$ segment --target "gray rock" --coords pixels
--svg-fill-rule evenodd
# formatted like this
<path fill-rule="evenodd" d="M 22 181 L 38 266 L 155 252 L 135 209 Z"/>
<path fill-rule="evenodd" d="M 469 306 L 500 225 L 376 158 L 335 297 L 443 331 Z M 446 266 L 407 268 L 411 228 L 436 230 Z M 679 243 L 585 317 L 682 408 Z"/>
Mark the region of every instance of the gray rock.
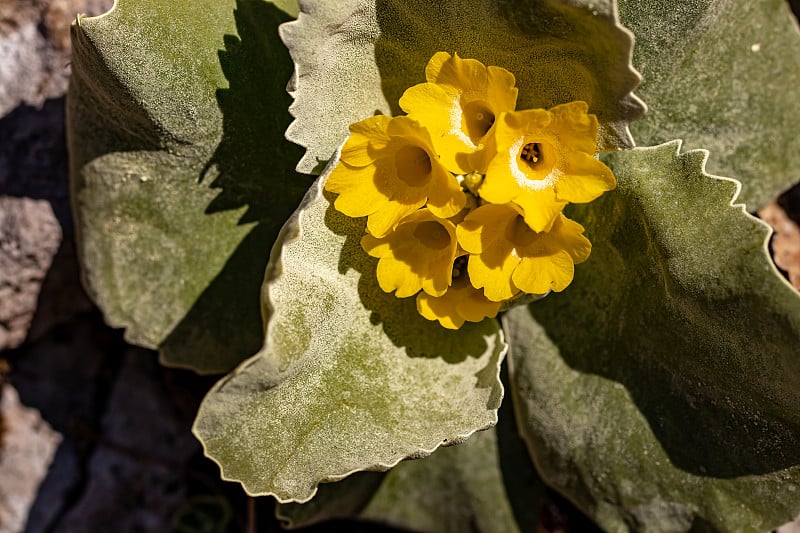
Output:
<path fill-rule="evenodd" d="M 64 98 L 69 78 L 69 25 L 78 13 L 99 14 L 110 8 L 113 0 L 3 0 L 0 4 L 0 350 L 18 347 L 28 336 L 31 325 L 36 336 L 54 324 L 89 308 L 89 303 L 78 283 L 68 195 L 67 158 L 64 135 Z M 44 281 L 49 280 L 49 292 L 41 292 Z"/>
<path fill-rule="evenodd" d="M 122 369 L 115 383 L 102 424 L 99 445 L 88 463 L 88 482 L 82 498 L 57 525 L 57 531 L 81 533 L 88 531 L 103 531 L 112 523 L 116 531 L 170 531 L 173 516 L 185 498 L 185 469 L 190 459 L 199 449 L 199 445 L 189 431 L 191 420 L 182 416 L 157 376 L 157 363 L 154 353 L 131 347 L 126 353 Z"/>
<path fill-rule="evenodd" d="M 48 201 L 25 198 L 0 197 L 0 349 L 17 347 L 25 338 L 35 311 L 40 289 L 61 241 L 61 230 Z"/>
<path fill-rule="evenodd" d="M 0 5 L 0 116 L 4 115 L 21 103 L 39 107 L 45 100 L 65 94 L 69 78 L 69 25 L 78 13 L 98 14 L 107 10 L 113 3 L 109 0 L 4 0 Z"/>
<path fill-rule="evenodd" d="M 27 519 L 29 509 L 34 501 L 39 485 L 43 479 L 52 460 L 61 438 L 40 416 L 36 410 L 21 405 L 16 391 L 10 384 L 0 385 L 0 419 L 2 423 L 0 430 L 0 508 L 0 533 L 16 533 L 22 531 Z"/>

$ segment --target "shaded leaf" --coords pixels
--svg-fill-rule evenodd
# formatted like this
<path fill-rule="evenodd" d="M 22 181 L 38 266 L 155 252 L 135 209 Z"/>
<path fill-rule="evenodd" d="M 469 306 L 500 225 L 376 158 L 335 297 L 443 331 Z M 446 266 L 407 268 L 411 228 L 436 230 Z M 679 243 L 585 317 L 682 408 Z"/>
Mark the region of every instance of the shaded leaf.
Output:
<path fill-rule="evenodd" d="M 688 148 L 707 148 L 716 156 L 709 163 L 711 172 L 740 178 L 744 186 L 739 201 L 747 204 L 751 212 L 763 206 L 800 178 L 800 137 L 797 133 L 800 120 L 800 34 L 786 0 L 760 0 L 745 2 L 734 0 L 695 0 L 683 2 L 665 2 L 658 0 L 619 0 L 620 20 L 635 33 L 634 64 L 642 73 L 643 81 L 637 93 L 649 103 L 648 113 L 631 127 L 638 145 L 653 145 L 677 138 L 684 139 Z"/>
<path fill-rule="evenodd" d="M 79 19 L 73 27 L 72 81 L 68 101 L 68 124 L 72 187 L 80 254 L 86 286 L 112 326 L 125 328 L 128 341 L 161 351 L 163 363 L 209 372 L 224 372 L 259 348 L 263 334 L 258 295 L 269 250 L 279 230 L 311 181 L 291 170 L 300 153 L 281 136 L 289 120 L 285 84 L 291 73 L 291 62 L 277 35 L 277 26 L 290 18 L 273 4 L 256 0 L 173 3 L 120 0 L 107 15 Z"/>
<path fill-rule="evenodd" d="M 405 89 L 424 80 L 424 67 L 436 51 L 445 51 L 506 68 L 515 75 L 519 89 L 518 109 L 550 106 L 575 100 L 585 100 L 601 122 L 601 144 L 606 150 L 633 146 L 627 125 L 644 111 L 644 105 L 630 93 L 640 78 L 630 65 L 632 38 L 618 23 L 613 0 L 593 1 L 548 0 L 532 3 L 520 0 L 451 0 L 433 3 L 422 0 L 345 0 L 341 1 L 301 0 L 298 21 L 283 25 L 280 32 L 295 62 L 295 76 L 289 90 L 296 100 L 290 108 L 295 120 L 287 131 L 287 138 L 308 149 L 297 168 L 304 172 L 319 171 L 348 134 L 348 125 L 377 113 L 401 114 L 397 102 Z"/>
<path fill-rule="evenodd" d="M 606 530 L 678 531 L 718 529 L 724 531 L 765 531 L 792 519 L 800 509 L 800 297 L 778 274 L 766 251 L 767 226 L 730 203 L 738 191 L 738 182 L 710 177 L 703 170 L 706 152 L 695 151 L 678 155 L 679 141 L 660 146 L 611 154 L 605 159 L 618 178 L 618 188 L 598 201 L 575 209 L 571 215 L 584 223 L 594 246 L 590 259 L 577 269 L 574 284 L 561 295 L 553 295 L 527 308 L 516 308 L 506 315 L 511 347 L 512 389 L 529 448 L 544 478 L 574 501 Z"/>
<path fill-rule="evenodd" d="M 201 406 L 193 429 L 209 456 L 221 466 L 224 479 L 240 481 L 250 495 L 273 495 L 280 501 L 308 501 L 315 493 L 318 482 L 336 481 L 359 470 L 385 470 L 406 458 L 427 456 L 440 445 L 459 443 L 476 431 L 495 425 L 502 392 L 498 369 L 506 348 L 498 323 L 493 318 L 452 332 L 417 315 L 414 298 L 398 299 L 380 290 L 375 277 L 376 261 L 361 249 L 359 242 L 364 232 L 364 219 L 352 219 L 336 212 L 322 192 L 324 176 L 311 188 L 298 211 L 283 229 L 268 266 L 262 297 L 268 322 L 264 348 L 211 390 Z"/>
<path fill-rule="evenodd" d="M 403 461 L 387 472 L 357 472 L 338 482 L 321 484 L 318 491 L 310 501 L 303 503 L 288 503 L 278 504 L 276 508 L 276 517 L 283 522 L 284 527 L 290 529 L 301 528 L 330 520 L 343 519 L 357 519 L 361 510 L 368 504 L 388 474 L 402 469 L 410 461 Z M 439 449 L 427 458 L 414 460 L 427 463 L 434 460 L 444 449 L 455 449 L 460 446 Z"/>

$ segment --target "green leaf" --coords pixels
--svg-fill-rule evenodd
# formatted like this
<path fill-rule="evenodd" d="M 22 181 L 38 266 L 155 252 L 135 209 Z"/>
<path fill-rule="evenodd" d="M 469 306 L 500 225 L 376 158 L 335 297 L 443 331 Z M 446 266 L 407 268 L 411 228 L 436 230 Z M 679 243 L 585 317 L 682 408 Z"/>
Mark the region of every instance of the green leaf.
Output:
<path fill-rule="evenodd" d="M 274 496 L 280 501 L 305 502 L 314 495 L 318 483 L 339 480 L 358 470 L 386 470 L 406 458 L 427 456 L 441 445 L 459 443 L 475 432 L 494 425 L 503 390 L 499 378 L 499 366 L 506 349 L 501 330 L 494 318 L 463 326 L 459 331 L 447 330 L 417 315 L 414 298 L 399 299 L 380 290 L 375 275 L 376 262 L 359 247 L 366 219 L 352 219 L 337 212 L 322 193 L 324 176 L 310 189 L 301 207 L 285 226 L 273 250 L 263 289 L 263 301 L 268 319 L 264 349 L 215 386 L 202 403 L 193 429 L 208 455 L 220 465 L 224 479 L 240 481 L 249 494 Z"/>
<path fill-rule="evenodd" d="M 278 232 L 311 182 L 292 170 L 301 153 L 281 136 L 290 119 L 285 84 L 291 75 L 291 60 L 277 36 L 277 26 L 290 18 L 273 4 L 256 0 L 181 2 L 119 0 L 112 11 L 97 18 L 79 18 L 73 29 L 72 81 L 68 101 L 68 125 L 72 185 L 79 249 L 86 286 L 112 326 L 125 328 L 128 341 L 159 350 L 165 364 L 189 367 L 205 373 L 226 371 L 259 349 L 263 335 L 258 297 L 269 250 Z"/>
<path fill-rule="evenodd" d="M 512 391 L 529 448 L 546 481 L 562 491 L 608 531 L 686 531 L 691 530 L 766 531 L 792 519 L 800 508 L 800 296 L 779 276 L 766 251 L 767 225 L 747 214 L 741 204 L 730 205 L 740 186 L 736 181 L 708 176 L 703 170 L 707 152 L 695 151 L 679 154 L 679 140 L 665 145 L 612 154 L 605 159 L 618 177 L 618 188 L 594 203 L 575 209 L 571 215 L 584 223 L 594 247 L 590 259 L 576 269 L 575 281 L 568 291 L 506 314 L 511 350 Z"/>
<path fill-rule="evenodd" d="M 369 502 L 388 474 L 404 470 L 404 466 L 411 461 L 403 461 L 387 472 L 357 472 L 338 482 L 321 484 L 317 492 L 310 501 L 303 503 L 285 503 L 277 505 L 275 514 L 287 529 L 293 529 L 305 527 L 330 520 L 343 519 L 358 519 L 360 512 Z M 456 449 L 460 446 L 439 449 L 427 458 L 415 460 L 426 464 L 430 461 L 435 461 L 441 451 L 451 449 Z"/>
<path fill-rule="evenodd" d="M 494 430 L 487 430 L 474 435 L 463 444 L 439 450 L 426 459 L 403 461 L 382 477 L 374 473 L 363 473 L 353 476 L 363 488 L 372 485 L 372 492 L 363 494 L 363 502 L 356 509 L 346 503 L 354 486 L 345 487 L 343 491 L 335 484 L 322 486 L 318 495 L 306 504 L 284 504 L 278 508 L 278 517 L 288 521 L 291 527 L 301 527 L 332 518 L 355 518 L 382 523 L 412 531 L 436 533 L 470 531 L 507 533 L 520 532 L 505 490 L 499 463 L 497 440 Z M 530 503 L 535 508 L 536 494 L 531 494 Z M 325 498 L 324 503 L 314 504 L 320 498 Z"/>
<path fill-rule="evenodd" d="M 296 100 L 290 109 L 295 119 L 286 134 L 289 139 L 308 149 L 297 168 L 304 172 L 319 171 L 348 134 L 348 125 L 377 113 L 400 115 L 398 100 L 407 87 L 424 81 L 424 66 L 437 51 L 445 51 L 506 68 L 515 75 L 519 89 L 518 109 L 545 107 L 576 100 L 585 100 L 601 122 L 601 145 L 608 150 L 633 146 L 627 123 L 641 115 L 645 107 L 631 92 L 641 79 L 630 65 L 632 38 L 618 23 L 614 0 L 548 0 L 533 3 L 521 0 L 449 0 L 432 3 L 424 0 L 302 0 L 298 20 L 281 27 L 281 34 L 295 62 L 295 75 L 289 89 Z"/>
<path fill-rule="evenodd" d="M 271 0 L 271 3 L 275 4 L 278 8 L 294 18 L 298 17 L 299 11 L 298 0 Z"/>
<path fill-rule="evenodd" d="M 634 64 L 642 73 L 644 80 L 637 93 L 651 105 L 646 116 L 631 127 L 639 145 L 653 145 L 681 137 L 689 148 L 707 148 L 715 155 L 708 169 L 715 173 L 740 178 L 744 185 L 740 201 L 746 203 L 750 211 L 757 210 L 800 179 L 800 137 L 796 134 L 800 119 L 800 39 L 797 24 L 786 0 L 694 0 L 686 2 L 664 2 L 660 0 L 619 0 L 620 20 L 635 33 Z"/>
<path fill-rule="evenodd" d="M 336 518 L 354 518 L 382 523 L 407 530 L 433 533 L 473 531 L 506 533 L 536 530 L 544 486 L 533 468 L 515 425 L 511 403 L 507 400 L 500 408 L 498 427 L 477 433 L 460 445 L 440 449 L 426 459 L 404 461 L 385 474 L 367 472 L 355 474 L 340 482 L 321 486 L 317 495 L 307 504 L 279 504 L 276 514 L 294 528 Z"/>

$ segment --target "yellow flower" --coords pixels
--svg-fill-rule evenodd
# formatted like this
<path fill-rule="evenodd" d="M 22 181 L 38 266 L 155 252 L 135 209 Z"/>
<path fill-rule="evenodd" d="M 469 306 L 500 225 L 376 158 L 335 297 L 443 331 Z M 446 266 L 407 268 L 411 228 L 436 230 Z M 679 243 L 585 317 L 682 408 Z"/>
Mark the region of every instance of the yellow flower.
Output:
<path fill-rule="evenodd" d="M 413 295 L 421 289 L 426 293 L 435 296 L 440 296 L 445 293 L 452 280 L 452 265 L 459 252 L 457 245 L 456 230 L 455 226 L 451 221 L 438 218 L 425 207 L 402 220 L 395 230 L 381 239 L 367 234 L 362 239 L 361 244 L 368 254 L 379 259 L 377 270 L 377 276 L 380 287 L 386 292 L 396 291 L 395 296 L 401 298 Z"/>
<path fill-rule="evenodd" d="M 564 289 L 573 281 L 575 265 L 586 260 L 592 248 L 581 225 L 561 213 L 566 204 L 590 202 L 617 185 L 612 171 L 595 158 L 599 126 L 585 102 L 573 102 L 552 108 L 515 111 L 518 92 L 513 74 L 504 69 L 438 51 L 425 67 L 426 82 L 405 90 L 399 105 L 409 115 L 398 117 L 375 116 L 351 125 L 339 162 L 327 179 L 326 190 L 338 194 L 333 206 L 348 217 L 368 217 L 361 247 L 377 260 L 377 281 L 382 290 L 402 299 L 416 294 L 418 314 L 451 329 L 497 315 L 503 305 Z"/>
<path fill-rule="evenodd" d="M 500 116 L 487 149 L 486 159 L 488 163 L 485 178 L 478 191 L 482 199 L 497 204 L 512 202 L 521 207 L 526 223 L 537 232 L 548 231 L 566 204 L 570 202 L 579 203 L 589 202 L 615 187 L 616 181 L 611 170 L 595 158 L 598 134 L 598 123 L 596 117 L 587 113 L 588 107 L 585 102 L 572 102 L 557 106 L 549 110 L 537 109 L 506 113 Z"/>
<path fill-rule="evenodd" d="M 416 303 L 419 314 L 429 320 L 436 320 L 444 327 L 450 329 L 459 329 L 465 321 L 474 322 L 479 322 L 487 317 L 495 317 L 501 306 L 501 302 L 492 302 L 485 297 L 482 291 L 471 286 L 466 271 L 453 280 L 452 284 L 442 296 L 438 297 L 422 292 L 417 295 Z"/>
<path fill-rule="evenodd" d="M 407 117 L 374 116 L 349 126 L 351 134 L 342 149 L 340 162 L 332 172 L 325 187 L 329 191 L 339 194 L 334 203 L 336 209 L 351 217 L 368 216 L 367 229 L 374 236 L 383 237 L 393 230 L 401 220 L 426 204 L 432 214 L 442 218 L 448 218 L 458 213 L 466 205 L 466 197 L 454 176 L 440 164 L 432 145 L 429 133 L 415 121 Z"/>
<path fill-rule="evenodd" d="M 442 159 L 442 163 L 451 171 L 457 174 L 465 174 L 474 170 L 471 155 L 482 147 L 498 116 L 503 112 L 515 110 L 518 89 L 514 88 L 515 80 L 514 75 L 502 68 L 494 66 L 486 67 L 477 60 L 460 58 L 457 54 L 453 56 L 445 52 L 437 52 L 426 66 L 426 82 L 412 87 L 406 90 L 399 102 L 402 109 L 429 129 L 435 146 Z"/>
<path fill-rule="evenodd" d="M 520 291 L 532 294 L 544 294 L 551 290 L 560 292 L 571 283 L 574 275 L 574 265 L 587 260 L 592 245 L 583 235 L 584 227 L 559 213 L 549 232 L 534 232 L 525 222 L 520 208 L 512 203 L 499 205 L 486 204 L 471 212 L 457 228 L 458 243 L 470 254 L 468 262 L 468 271 L 471 282 L 476 288 L 483 288 L 487 299 L 497 302 L 508 300 Z"/>

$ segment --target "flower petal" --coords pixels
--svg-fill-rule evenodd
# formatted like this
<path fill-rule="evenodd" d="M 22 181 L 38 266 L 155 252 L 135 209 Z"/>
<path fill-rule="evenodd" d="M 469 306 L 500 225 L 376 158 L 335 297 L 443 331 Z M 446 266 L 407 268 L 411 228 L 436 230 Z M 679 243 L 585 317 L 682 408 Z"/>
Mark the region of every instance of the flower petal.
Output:
<path fill-rule="evenodd" d="M 448 289 L 451 283 L 452 277 L 453 253 L 449 254 L 442 254 L 430 260 L 427 265 L 428 269 L 422 281 L 422 291 L 433 296 L 442 296 Z"/>
<path fill-rule="evenodd" d="M 584 230 L 583 226 L 569 219 L 566 219 L 560 231 L 561 235 L 560 240 L 564 244 L 564 248 L 570 255 L 575 265 L 585 262 L 588 258 L 591 252 L 592 246 L 590 240 L 583 235 Z"/>
<path fill-rule="evenodd" d="M 369 215 L 380 209 L 388 203 L 389 197 L 381 192 L 375 184 L 375 180 L 380 174 L 380 169 L 373 166 L 361 167 L 352 167 L 341 161 L 330 175 L 324 189 L 339 194 L 334 203 L 335 208 L 346 215 L 352 217 L 359 217 Z"/>
<path fill-rule="evenodd" d="M 467 173 L 472 170 L 465 166 L 467 154 L 473 152 L 475 148 L 468 136 L 461 131 L 462 111 L 459 102 L 459 93 L 453 89 L 447 89 L 433 83 L 424 83 L 412 87 L 406 90 L 400 100 L 400 107 L 414 119 L 423 123 L 430 133 L 432 142 L 442 164 L 450 171 L 459 174 Z"/>
<path fill-rule="evenodd" d="M 489 249 L 501 245 L 505 237 L 505 229 L 511 221 L 519 212 L 516 208 L 509 204 L 496 205 L 492 204 L 485 204 L 469 213 L 456 229 L 458 241 L 462 248 L 471 254 L 480 254 Z"/>
<path fill-rule="evenodd" d="M 552 122 L 549 127 L 550 131 L 559 138 L 561 144 L 575 150 L 589 154 L 594 154 L 597 150 L 597 145 L 599 126 L 596 116 L 588 113 L 588 103 L 581 101 L 575 101 L 553 107 L 549 111 L 552 117 Z"/>
<path fill-rule="evenodd" d="M 502 67 L 492 66 L 488 66 L 488 96 L 487 101 L 491 102 L 497 115 L 502 112 L 515 110 L 518 90 L 515 86 L 515 76 L 510 72 Z"/>
<path fill-rule="evenodd" d="M 426 80 L 431 83 L 435 83 L 440 73 L 443 66 L 452 56 L 447 52 L 441 51 L 436 53 L 435 53 L 429 61 L 425 68 Z"/>
<path fill-rule="evenodd" d="M 379 115 L 354 123 L 350 127 L 351 134 L 342 148 L 340 160 L 352 166 L 366 166 L 372 164 L 375 159 L 374 153 L 385 148 L 389 141 L 386 131 L 391 117 Z"/>
<path fill-rule="evenodd" d="M 422 278 L 411 270 L 408 265 L 391 257 L 384 257 L 378 262 L 377 271 L 377 279 L 382 290 L 389 292 L 396 290 L 395 297 L 402 298 L 411 296 L 417 293 L 422 287 Z"/>
<path fill-rule="evenodd" d="M 584 228 L 581 224 L 569 219 L 562 214 L 558 218 L 549 232 L 543 234 L 529 247 L 517 248 L 522 256 L 549 255 L 563 249 L 569 254 L 575 264 L 583 263 L 589 256 L 591 252 L 591 243 L 583 234 Z"/>
<path fill-rule="evenodd" d="M 512 277 L 513 283 L 523 291 L 530 294 L 544 294 L 551 290 L 558 292 L 567 287 L 572 281 L 574 274 L 574 264 L 569 254 L 565 250 L 561 250 L 552 255 L 528 257 L 523 257 L 514 271 Z"/>
<path fill-rule="evenodd" d="M 552 122 L 552 117 L 549 112 L 543 109 L 531 109 L 527 110 L 503 113 L 497 118 L 495 135 L 499 152 L 508 149 L 517 143 L 526 136 L 538 134 L 547 127 Z"/>
<path fill-rule="evenodd" d="M 514 176 L 512 165 L 513 161 L 507 150 L 496 154 L 489 162 L 485 177 L 477 192 L 483 200 L 497 204 L 502 204 L 507 203 L 520 194 L 521 190 L 519 185 Z"/>
<path fill-rule="evenodd" d="M 387 132 L 390 137 L 402 139 L 411 144 L 418 146 L 426 151 L 432 156 L 434 152 L 431 139 L 427 129 L 421 125 L 419 121 L 415 120 L 408 116 L 398 116 L 392 118 L 387 127 Z M 434 156 L 430 159 L 436 159 Z"/>
<path fill-rule="evenodd" d="M 469 322 L 479 322 L 487 317 L 495 317 L 499 311 L 502 302 L 493 302 L 486 298 L 483 291 L 470 287 L 463 292 L 465 293 L 456 303 L 456 309 L 459 315 Z"/>
<path fill-rule="evenodd" d="M 433 143 L 443 163 L 452 173 L 465 174 L 478 169 L 471 164 L 470 156 L 485 143 L 484 139 L 494 129 L 494 125 L 502 112 L 514 110 L 518 91 L 514 86 L 515 80 L 511 73 L 499 67 L 486 67 L 477 60 L 460 58 L 457 54 L 452 56 L 444 51 L 433 56 L 426 69 L 427 82 L 407 89 L 400 101 L 400 105 L 410 116 L 424 124 L 430 130 Z"/>
<path fill-rule="evenodd" d="M 453 175 L 448 172 L 443 168 L 434 168 L 430 186 L 428 193 L 428 208 L 436 216 L 442 218 L 449 218 L 459 213 L 467 205 L 467 198 L 464 192 Z"/>
<path fill-rule="evenodd" d="M 417 195 L 409 194 L 407 198 L 401 198 L 401 202 L 393 199 L 389 201 L 378 210 L 369 215 L 367 222 L 367 229 L 369 233 L 376 237 L 382 237 L 394 229 L 403 218 L 413 213 L 423 206 L 426 200 L 425 196 L 417 191 Z"/>
<path fill-rule="evenodd" d="M 443 296 L 436 297 L 420 292 L 417 297 L 417 310 L 424 317 L 430 320 L 437 320 L 445 327 L 452 329 L 457 329 L 466 321 L 479 322 L 488 317 L 495 317 L 501 306 L 501 302 L 491 302 L 484 296 L 483 291 L 474 288 L 466 275 L 454 280 L 452 285 Z"/>
<path fill-rule="evenodd" d="M 453 265 L 457 251 L 456 228 L 451 221 L 436 218 L 428 209 L 424 208 L 411 214 L 402 220 L 394 231 L 390 231 L 385 237 L 379 238 L 369 235 L 362 237 L 362 247 L 371 255 L 379 258 L 377 273 L 378 280 L 382 289 L 388 292 L 397 289 L 396 296 L 401 297 L 409 296 L 422 289 L 433 296 L 440 296 L 446 292 L 451 282 Z"/>
<path fill-rule="evenodd" d="M 563 174 L 558 179 L 555 184 L 555 188 L 558 199 L 569 202 L 580 203 L 589 202 L 597 198 L 605 192 L 614 189 L 616 185 L 616 180 L 611 170 L 604 164 L 590 155 L 580 152 L 576 152 L 568 156 Z"/>
<path fill-rule="evenodd" d="M 466 174 L 477 169 L 472 164 L 471 156 L 475 153 L 476 148 L 465 134 L 458 130 L 454 133 L 448 134 L 444 134 L 435 138 L 434 143 L 442 165 L 455 174 Z"/>
<path fill-rule="evenodd" d="M 549 231 L 555 221 L 565 206 L 567 202 L 558 200 L 556 197 L 555 191 L 551 188 L 547 187 L 540 190 L 529 190 L 515 197 L 514 202 L 522 208 L 524 218 L 527 225 L 533 230 L 537 232 L 542 232 Z"/>
<path fill-rule="evenodd" d="M 468 262 L 468 271 L 471 283 L 477 289 L 483 288 L 485 296 L 491 301 L 500 302 L 512 298 L 519 290 L 512 282 L 511 277 L 520 260 L 517 256 L 511 253 L 512 249 L 498 246 L 485 251 L 480 255 L 470 255 Z"/>
<path fill-rule="evenodd" d="M 385 238 L 377 238 L 371 235 L 365 233 L 360 242 L 362 247 L 371 257 L 381 258 L 391 254 L 391 249 L 389 241 Z"/>
<path fill-rule="evenodd" d="M 456 53 L 452 56 L 445 52 L 439 52 L 433 56 L 426 68 L 426 78 L 428 82 L 452 86 L 463 92 L 485 92 L 488 82 L 488 75 L 487 68 L 480 61 L 473 59 L 462 59 Z"/>
<path fill-rule="evenodd" d="M 450 120 L 450 115 L 455 112 L 459 113 L 457 94 L 433 83 L 422 83 L 406 89 L 399 101 L 400 107 L 407 113 L 421 122 L 431 131 L 443 132 L 452 130 L 454 122 Z M 459 121 L 454 123 L 458 125 Z"/>
<path fill-rule="evenodd" d="M 418 313 L 425 318 L 429 320 L 436 320 L 444 327 L 450 329 L 459 329 L 463 324 L 465 320 L 458 313 L 453 301 L 445 297 L 435 297 L 422 292 L 417 295 L 416 301 Z"/>

